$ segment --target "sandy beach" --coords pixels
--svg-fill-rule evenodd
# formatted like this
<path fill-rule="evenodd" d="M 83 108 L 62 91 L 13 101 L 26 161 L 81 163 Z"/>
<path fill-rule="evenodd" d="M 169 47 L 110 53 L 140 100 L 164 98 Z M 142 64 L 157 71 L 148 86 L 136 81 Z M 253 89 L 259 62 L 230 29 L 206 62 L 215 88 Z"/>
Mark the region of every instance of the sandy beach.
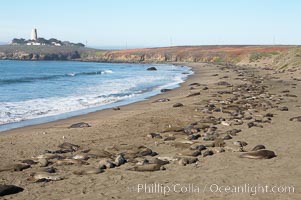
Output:
<path fill-rule="evenodd" d="M 301 177 L 300 137 L 301 124 L 296 117 L 301 116 L 301 70 L 278 73 L 272 70 L 247 66 L 233 66 L 197 63 L 177 63 L 192 67 L 195 74 L 189 77 L 180 87 L 140 102 L 120 107 L 120 110 L 108 109 L 59 121 L 16 129 L 0 133 L 0 184 L 12 184 L 24 188 L 23 192 L 3 197 L 3 199 L 145 199 L 211 199 L 215 200 L 230 199 L 261 199 L 300 199 Z M 33 174 L 46 169 L 40 163 L 30 164 L 30 168 L 15 172 L 14 164 L 30 159 L 35 162 L 39 162 L 38 155 L 57 155 L 53 158 L 47 158 L 47 168 L 52 167 L 56 169 L 55 175 L 63 179 L 58 181 L 33 180 Z M 104 170 L 98 174 L 84 174 L 85 169 L 99 169 L 99 161 L 106 159 L 114 160 L 120 153 L 128 160 L 125 164 Z M 238 157 L 260 144 L 264 145 L 266 149 L 274 152 L 277 156 L 269 159 L 251 159 Z M 87 155 L 89 159 L 79 164 L 60 165 L 58 161 L 78 154 Z M 137 171 L 138 167 L 157 162 L 155 158 L 170 161 L 166 165 L 161 164 L 156 171 Z M 80 146 L 72 152 L 60 153 L 54 151 L 61 149 L 57 146 L 65 142 Z M 80 122 L 88 123 L 92 127 L 76 128 L 69 128 L 72 124 Z M 170 99 L 165 102 L 155 102 L 159 99 Z M 238 192 L 236 188 L 246 188 Z"/>

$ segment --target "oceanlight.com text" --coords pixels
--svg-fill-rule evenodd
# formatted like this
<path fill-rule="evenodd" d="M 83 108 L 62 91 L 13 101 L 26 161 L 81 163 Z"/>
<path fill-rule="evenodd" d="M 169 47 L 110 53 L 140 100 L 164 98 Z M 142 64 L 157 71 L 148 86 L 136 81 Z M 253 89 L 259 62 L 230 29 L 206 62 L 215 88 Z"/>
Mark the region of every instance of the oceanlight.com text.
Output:
<path fill-rule="evenodd" d="M 252 195 L 256 195 L 260 193 L 295 193 L 295 187 L 287 185 L 275 185 L 253 184 L 255 185 L 250 184 L 230 185 L 210 184 L 201 185 L 195 184 L 180 184 L 182 183 L 168 184 L 155 183 L 149 184 L 145 183 L 143 184 L 136 184 L 138 185 L 128 187 L 128 190 L 132 192 L 143 193 L 156 193 L 165 195 L 169 193 L 248 193 Z"/>

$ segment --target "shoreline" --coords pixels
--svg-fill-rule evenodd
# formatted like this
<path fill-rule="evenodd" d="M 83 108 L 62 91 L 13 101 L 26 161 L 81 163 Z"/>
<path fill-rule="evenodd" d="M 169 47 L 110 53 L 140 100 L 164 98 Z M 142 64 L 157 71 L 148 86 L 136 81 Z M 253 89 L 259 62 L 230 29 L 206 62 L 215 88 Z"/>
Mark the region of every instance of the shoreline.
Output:
<path fill-rule="evenodd" d="M 64 180 L 41 183 L 33 183 L 26 180 L 31 173 L 39 171 L 41 167 L 32 164 L 31 168 L 19 172 L 0 171 L 0 183 L 13 184 L 23 187 L 24 191 L 12 196 L 16 199 L 120 199 L 193 199 L 203 197 L 207 199 L 250 199 L 251 193 L 216 193 L 208 191 L 204 193 L 170 193 L 166 195 L 155 193 L 138 193 L 127 189 L 138 184 L 145 184 L 160 183 L 168 185 L 178 184 L 183 185 L 193 184 L 201 187 L 205 185 L 216 184 L 221 186 L 246 184 L 253 185 L 259 184 L 264 185 L 294 186 L 295 193 L 259 193 L 255 195 L 259 199 L 275 199 L 276 197 L 286 199 L 296 199 L 301 195 L 299 191 L 301 184 L 298 178 L 300 174 L 300 135 L 298 131 L 301 127 L 300 122 L 295 122 L 288 120 L 292 117 L 299 115 L 301 93 L 298 89 L 300 82 L 292 79 L 289 73 L 275 73 L 269 70 L 232 66 L 219 66 L 211 64 L 187 63 L 186 65 L 193 68 L 194 74 L 177 88 L 171 91 L 154 96 L 145 101 L 121 106 L 119 111 L 108 109 L 53 122 L 16 129 L 0 133 L 0 153 L 2 157 L 0 169 L 4 167 L 38 155 L 45 154 L 45 150 L 57 150 L 60 143 L 67 142 L 79 145 L 81 150 L 90 149 L 90 154 L 101 155 L 105 152 L 115 155 L 121 152 L 135 151 L 136 146 L 145 146 L 160 155 L 154 157 L 173 157 L 187 148 L 187 143 L 206 145 L 208 149 L 215 153 L 211 156 L 204 157 L 204 150 L 198 158 L 200 162 L 183 166 L 175 162 L 165 165 L 166 171 L 143 172 L 127 171 L 128 168 L 137 165 L 131 161 L 117 168 L 107 169 L 102 174 L 78 175 L 71 173 L 75 170 L 96 167 L 99 159 L 88 159 L 89 165 L 72 165 L 60 166 L 53 164 L 59 175 L 64 177 Z M 264 127 L 256 127 L 248 128 L 246 119 L 242 125 L 228 125 L 201 122 L 209 116 L 213 116 L 217 119 L 221 117 L 231 120 L 227 114 L 220 112 L 207 113 L 203 112 L 209 102 L 216 104 L 218 100 L 225 100 L 232 98 L 231 87 L 216 84 L 221 81 L 230 82 L 233 88 L 242 87 L 252 81 L 261 81 L 260 85 L 265 89 L 265 93 L 273 96 L 272 108 L 265 109 L 258 108 L 253 117 L 259 117 L 271 112 L 274 116 L 270 123 L 258 123 Z M 226 147 L 214 147 L 210 146 L 214 141 L 205 141 L 205 132 L 202 127 L 200 131 L 201 138 L 196 140 L 187 140 L 187 134 L 176 130 L 198 122 L 197 127 L 208 124 L 212 127 L 216 127 L 219 134 L 223 135 L 227 131 L 234 129 L 242 130 L 230 140 L 224 140 Z M 250 151 L 255 145 L 264 144 L 266 148 L 275 152 L 277 157 L 270 159 L 257 160 L 238 158 L 241 153 L 238 147 L 233 145 L 233 141 L 245 141 L 249 144 L 243 150 Z M 87 128 L 67 129 L 70 125 L 81 121 L 89 123 L 92 127 Z M 170 98 L 169 102 L 151 103 L 158 98 Z M 164 139 L 146 137 L 151 133 L 159 133 Z M 138 161 L 155 158 L 150 156 L 144 156 L 133 159 Z M 202 85 L 191 90 L 190 83 L 199 83 Z M 182 107 L 172 107 L 176 103 L 184 103 Z M 279 111 L 282 106 L 288 107 L 288 111 Z M 199 91 L 200 95 L 187 96 Z M 209 89 L 203 90 L 206 84 Z M 289 93 L 283 93 L 284 90 L 289 90 Z M 293 75 L 301 75 L 299 71 Z M 298 96 L 284 96 L 287 94 Z M 238 107 L 243 107 L 246 103 Z"/>
<path fill-rule="evenodd" d="M 162 93 L 159 89 L 169 89 L 173 90 L 176 88 L 181 87 L 181 84 L 187 80 L 190 76 L 194 74 L 192 68 L 188 67 L 187 71 L 181 73 L 189 73 L 186 77 L 182 79 L 180 83 L 168 83 L 169 86 L 165 87 L 166 84 L 158 87 L 159 88 L 140 94 L 139 96 L 132 98 L 120 100 L 107 104 L 94 107 L 87 108 L 79 110 L 70 111 L 66 113 L 62 113 L 58 114 L 30 119 L 27 119 L 23 121 L 16 122 L 5 124 L 0 125 L 0 134 L 7 131 L 20 128 L 53 122 L 61 120 L 68 119 L 73 117 L 85 115 L 99 111 L 107 109 L 113 109 L 114 107 L 118 107 L 127 105 L 147 100 L 151 97 L 157 96 Z M 173 65 L 179 67 L 183 67 L 179 64 L 171 63 L 165 63 L 162 65 Z M 73 62 L 81 62 L 79 61 L 70 61 Z M 140 64 L 146 64 L 145 62 Z M 44 62 L 49 62 L 48 60 Z M 132 64 L 137 64 L 136 62 Z"/>
<path fill-rule="evenodd" d="M 64 118 L 51 121 L 34 124 L 22 126 L 22 127 L 13 128 L 8 130 L 0 131 L 0 137 L 2 133 L 3 134 L 9 134 L 9 132 L 22 131 L 22 129 L 27 129 L 44 128 L 49 127 L 58 123 L 62 123 L 64 124 L 70 121 L 80 121 L 80 119 L 88 117 L 88 118 L 92 118 L 94 117 L 89 117 L 89 115 L 93 115 L 101 114 L 97 112 L 109 112 L 117 113 L 118 111 L 113 110 L 114 106 L 86 113 Z M 171 91 L 165 92 L 160 92 L 159 90 L 159 93 L 149 97 L 136 101 L 122 105 L 118 106 L 122 109 L 128 106 L 135 107 L 137 103 L 138 104 L 143 102 L 147 103 L 151 103 L 155 100 L 159 98 L 166 98 L 171 95 L 169 94 L 171 93 L 175 93 L 174 91 L 181 88 L 183 85 L 187 85 L 186 82 L 194 76 L 198 75 L 200 74 L 196 74 L 195 70 L 197 70 L 196 68 L 189 66 L 189 63 L 164 63 L 174 65 L 179 67 L 183 64 L 188 67 L 192 69 L 189 70 L 192 71 L 192 74 L 188 75 L 185 80 L 184 79 L 182 83 L 176 85 Z M 35 119 L 33 120 L 37 120 L 39 119 Z M 119 102 L 114 102 L 117 103 Z"/>

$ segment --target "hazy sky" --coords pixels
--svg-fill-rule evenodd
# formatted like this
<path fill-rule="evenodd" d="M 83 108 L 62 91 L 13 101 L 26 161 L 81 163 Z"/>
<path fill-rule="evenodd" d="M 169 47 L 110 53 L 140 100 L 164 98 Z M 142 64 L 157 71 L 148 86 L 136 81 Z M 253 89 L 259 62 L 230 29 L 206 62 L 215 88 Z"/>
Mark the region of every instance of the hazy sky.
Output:
<path fill-rule="evenodd" d="M 136 46 L 140 47 L 153 46 L 186 45 L 231 44 L 283 44 L 301 44 L 301 1 L 297 0 L 86 0 L 82 1 L 72 0 L 0 0 L 0 41 L 7 42 L 15 37 L 28 39 L 32 28 L 37 27 L 39 37 L 54 38 L 84 43 L 88 42 L 88 46 L 109 47 L 107 46 L 131 47 Z"/>

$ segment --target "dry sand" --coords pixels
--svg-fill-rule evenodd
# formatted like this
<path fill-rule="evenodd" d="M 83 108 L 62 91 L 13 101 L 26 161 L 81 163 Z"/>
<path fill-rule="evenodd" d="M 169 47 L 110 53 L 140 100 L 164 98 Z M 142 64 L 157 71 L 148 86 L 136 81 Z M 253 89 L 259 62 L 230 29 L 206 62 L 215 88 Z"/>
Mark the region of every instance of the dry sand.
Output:
<path fill-rule="evenodd" d="M 90 153 L 97 155 L 105 150 L 115 155 L 122 152 L 128 152 L 138 146 L 143 145 L 158 153 L 158 157 L 173 157 L 184 150 L 178 147 L 180 142 L 187 141 L 187 135 L 182 132 L 175 132 L 171 129 L 182 128 L 194 122 L 198 122 L 197 128 L 205 124 L 203 118 L 207 116 L 223 117 L 228 120 L 231 116 L 227 113 L 215 112 L 211 114 L 202 112 L 210 100 L 225 100 L 233 96 L 232 91 L 237 85 L 248 83 L 252 80 L 263 81 L 253 84 L 259 86 L 267 86 L 264 92 L 270 94 L 269 98 L 272 104 L 272 108 L 265 110 L 261 107 L 256 107 L 252 111 L 253 119 L 244 121 L 242 125 L 227 126 L 220 124 L 214 125 L 209 122 L 209 126 L 217 126 L 217 132 L 223 137 L 225 132 L 234 128 L 243 130 L 230 140 L 225 140 L 225 147 L 207 147 L 215 152 L 213 156 L 204 157 L 200 154 L 198 163 L 182 166 L 175 162 L 164 166 L 166 170 L 150 172 L 141 172 L 125 170 L 135 165 L 132 161 L 119 167 L 107 169 L 103 173 L 79 176 L 71 173 L 75 170 L 91 167 L 97 168 L 97 162 L 102 158 L 91 158 L 87 161 L 90 165 L 79 165 L 55 166 L 58 175 L 63 176 L 63 180 L 37 183 L 27 180 L 33 172 L 39 171 L 41 167 L 33 165 L 28 169 L 18 172 L 4 171 L 0 173 L 0 184 L 13 184 L 25 188 L 21 193 L 1 197 L 7 199 L 174 199 L 274 199 L 301 199 L 301 165 L 301 134 L 301 122 L 289 121 L 290 117 L 301 116 L 301 93 L 300 86 L 301 82 L 293 79 L 293 77 L 301 79 L 300 71 L 280 74 L 270 70 L 236 67 L 226 67 L 209 64 L 185 64 L 192 67 L 195 72 L 180 88 L 153 97 L 148 100 L 124 106 L 118 111 L 109 109 L 54 122 L 26 127 L 0 133 L 0 169 L 44 153 L 45 150 L 58 150 L 57 146 L 65 141 L 79 145 L 81 150 L 91 149 Z M 277 157 L 270 159 L 247 159 L 239 158 L 241 152 L 237 152 L 240 148 L 232 144 L 236 141 L 244 141 L 248 143 L 243 150 L 250 151 L 256 144 L 264 144 L 266 148 L 275 152 Z M 293 186 L 295 192 L 285 192 L 280 188 L 280 194 L 275 187 L 276 193 L 268 192 L 256 192 L 254 186 L 269 186 L 268 191 L 273 186 Z M 264 128 L 254 127 L 248 128 L 247 123 L 267 113 L 274 114 L 270 123 L 256 123 Z M 155 183 L 172 191 L 165 194 L 161 191 L 137 190 L 138 184 L 146 184 L 150 185 Z M 170 136 L 175 136 L 176 140 L 166 141 L 145 136 L 153 132 L 160 133 L 163 137 Z M 70 125 L 79 122 L 88 122 L 93 127 L 85 128 L 68 129 Z M 244 185 L 248 186 L 250 191 L 238 192 L 224 191 L 228 185 L 232 189 Z M 200 133 L 203 137 L 191 142 L 201 144 L 211 145 L 213 141 L 203 141 L 205 129 L 201 129 Z M 189 85 L 196 82 L 209 86 L 207 90 L 203 90 L 203 85 L 191 90 Z M 221 81 L 230 82 L 234 87 L 229 87 L 215 84 Z M 170 98 L 169 102 L 152 103 L 159 98 Z M 198 91 L 202 94 L 187 98 L 187 95 Z M 280 111 L 277 107 L 287 106 L 289 111 Z M 181 102 L 185 106 L 174 108 L 173 104 Z M 239 106 L 246 106 L 255 99 L 248 99 L 246 103 Z M 230 91 L 230 94 L 218 94 L 217 91 Z M 215 191 L 217 185 L 221 188 L 221 192 Z M 289 93 L 283 93 L 282 90 L 289 90 Z M 194 188 L 189 191 L 184 191 L 190 187 Z M 218 153 L 222 148 L 226 152 Z M 249 92 L 242 92 L 246 97 Z M 150 155 L 143 158 L 152 159 Z M 243 76 L 237 76 L 243 71 Z M 297 97 L 291 96 L 285 94 L 297 95 Z M 142 160 L 141 156 L 135 160 Z"/>

